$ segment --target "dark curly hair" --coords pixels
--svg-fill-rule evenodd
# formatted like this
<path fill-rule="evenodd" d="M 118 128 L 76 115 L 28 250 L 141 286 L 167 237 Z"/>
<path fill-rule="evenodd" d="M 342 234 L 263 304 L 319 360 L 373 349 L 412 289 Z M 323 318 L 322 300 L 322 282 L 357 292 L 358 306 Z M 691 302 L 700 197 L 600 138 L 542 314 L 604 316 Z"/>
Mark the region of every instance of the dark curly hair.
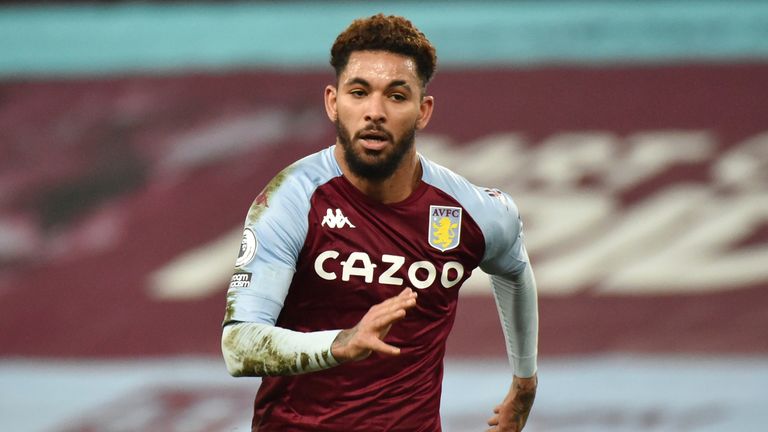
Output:
<path fill-rule="evenodd" d="M 435 48 L 421 31 L 416 28 L 409 20 L 399 16 L 386 16 L 380 13 L 367 18 L 356 19 L 336 39 L 331 49 L 330 64 L 334 67 L 337 79 L 347 65 L 351 53 L 355 51 L 378 50 L 390 52 L 410 57 L 415 61 L 423 89 L 428 84 L 435 72 L 437 60 Z"/>

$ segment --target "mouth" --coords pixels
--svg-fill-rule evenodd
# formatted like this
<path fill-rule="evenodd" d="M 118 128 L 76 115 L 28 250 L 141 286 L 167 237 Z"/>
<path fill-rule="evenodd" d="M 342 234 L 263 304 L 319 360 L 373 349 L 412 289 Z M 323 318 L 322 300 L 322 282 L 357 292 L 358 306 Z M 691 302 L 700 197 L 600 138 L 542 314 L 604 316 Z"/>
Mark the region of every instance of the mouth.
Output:
<path fill-rule="evenodd" d="M 387 132 L 380 130 L 365 130 L 358 133 L 357 136 L 358 140 L 366 150 L 381 150 L 391 142 L 390 136 Z"/>

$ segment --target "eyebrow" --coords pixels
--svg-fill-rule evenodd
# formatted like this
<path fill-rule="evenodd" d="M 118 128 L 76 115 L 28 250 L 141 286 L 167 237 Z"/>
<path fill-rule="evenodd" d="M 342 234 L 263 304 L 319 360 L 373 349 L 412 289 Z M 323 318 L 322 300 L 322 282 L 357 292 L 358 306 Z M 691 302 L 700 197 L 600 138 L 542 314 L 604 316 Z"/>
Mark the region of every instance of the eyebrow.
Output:
<path fill-rule="evenodd" d="M 354 77 L 344 83 L 346 85 L 353 85 L 358 84 L 363 86 L 367 88 L 372 88 L 371 84 L 366 80 L 358 77 Z M 387 85 L 387 89 L 398 87 L 404 87 L 411 92 L 411 86 L 404 80 L 393 80 Z"/>

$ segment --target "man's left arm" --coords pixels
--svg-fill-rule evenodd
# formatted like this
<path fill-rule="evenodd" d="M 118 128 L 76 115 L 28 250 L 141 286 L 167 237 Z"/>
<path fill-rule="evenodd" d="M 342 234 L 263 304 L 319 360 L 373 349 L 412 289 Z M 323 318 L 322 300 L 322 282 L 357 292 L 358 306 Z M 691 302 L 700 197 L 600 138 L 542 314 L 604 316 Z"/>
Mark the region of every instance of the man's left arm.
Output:
<path fill-rule="evenodd" d="M 514 378 L 508 393 L 502 403 L 494 409 L 494 415 L 488 422 L 491 431 L 521 431 L 525 425 L 535 398 L 537 382 L 538 309 L 536 282 L 529 261 L 519 271 L 508 275 L 491 275 L 491 283 L 499 314 L 506 343 L 509 359 L 514 369 Z"/>
<path fill-rule="evenodd" d="M 526 422 L 534 400 L 537 383 L 538 307 L 536 283 L 524 242 L 523 223 L 514 200 L 507 194 L 497 189 L 484 188 L 476 196 L 481 198 L 479 202 L 475 202 L 475 220 L 479 222 L 485 238 L 485 253 L 480 265 L 481 269 L 490 275 L 492 289 L 498 310 L 510 363 L 514 373 L 513 381 L 506 397 L 494 411 L 494 415 L 488 422 L 492 431 L 521 431 Z"/>

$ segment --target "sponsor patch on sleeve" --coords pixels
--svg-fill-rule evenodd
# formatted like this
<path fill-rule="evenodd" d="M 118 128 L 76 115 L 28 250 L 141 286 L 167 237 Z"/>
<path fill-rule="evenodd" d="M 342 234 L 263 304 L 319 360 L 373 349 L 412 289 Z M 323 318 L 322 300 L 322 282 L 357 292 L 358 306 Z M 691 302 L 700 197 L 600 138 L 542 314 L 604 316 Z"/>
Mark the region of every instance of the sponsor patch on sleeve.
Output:
<path fill-rule="evenodd" d="M 229 287 L 231 289 L 249 288 L 252 276 L 252 273 L 238 272 L 239 273 L 234 273 L 231 279 Z"/>
<path fill-rule="evenodd" d="M 240 250 L 236 262 L 236 267 L 241 267 L 246 265 L 253 261 L 258 247 L 258 243 L 254 231 L 249 228 L 246 228 L 243 233 Z"/>

